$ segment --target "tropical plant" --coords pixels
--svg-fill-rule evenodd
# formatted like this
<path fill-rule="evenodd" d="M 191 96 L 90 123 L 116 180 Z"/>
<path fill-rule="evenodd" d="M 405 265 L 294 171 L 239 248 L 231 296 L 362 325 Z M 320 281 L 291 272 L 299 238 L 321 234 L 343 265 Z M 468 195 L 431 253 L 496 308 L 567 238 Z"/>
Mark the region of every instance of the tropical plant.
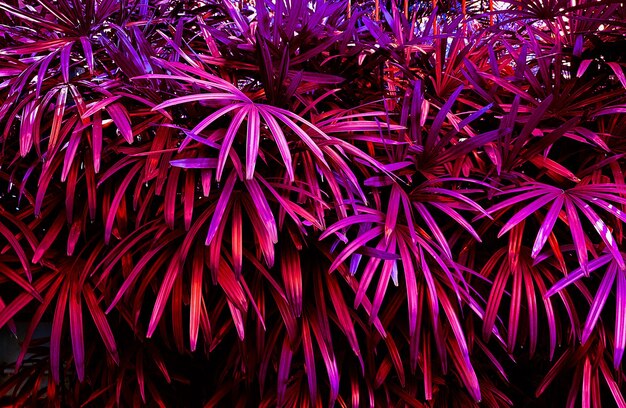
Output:
<path fill-rule="evenodd" d="M 0 402 L 14 406 L 415 406 L 625 406 L 623 355 L 626 347 L 626 180 L 626 98 L 625 5 L 615 0 L 464 2 L 255 1 L 209 0 L 204 2 L 136 1 L 0 0 L 0 329 L 20 350 L 2 368 Z"/>

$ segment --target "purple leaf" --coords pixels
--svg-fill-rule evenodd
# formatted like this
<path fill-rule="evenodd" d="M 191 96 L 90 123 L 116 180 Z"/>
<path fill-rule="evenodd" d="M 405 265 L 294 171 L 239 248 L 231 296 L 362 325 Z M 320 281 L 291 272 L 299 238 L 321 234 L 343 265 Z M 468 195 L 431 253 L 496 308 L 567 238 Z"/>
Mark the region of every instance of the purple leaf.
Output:
<path fill-rule="evenodd" d="M 557 195 L 554 201 L 545 217 L 543 222 L 537 234 L 532 250 L 531 258 L 536 258 L 540 252 L 548 238 L 561 211 L 563 205 L 564 199 L 562 195 Z"/>
<path fill-rule="evenodd" d="M 589 220 L 598 233 L 617 263 L 617 264 L 621 270 L 626 270 L 626 265 L 618 246 L 610 230 L 605 223 L 590 206 L 590 205 L 586 203 L 574 196 L 570 198 Z"/>
<path fill-rule="evenodd" d="M 616 274 L 618 271 L 614 264 L 613 264 L 608 267 L 600 284 L 590 310 L 582 332 L 581 341 L 584 344 L 589 338 L 596 325 L 607 299 L 615 279 Z"/>
<path fill-rule="evenodd" d="M 243 121 L 250 111 L 251 107 L 249 106 L 245 106 L 237 112 L 233 118 L 229 126 L 222 142 L 218 158 L 218 162 L 216 170 L 216 180 L 219 182 L 226 163 L 226 158 L 227 158 L 236 135 Z"/>
<path fill-rule="evenodd" d="M 580 267 L 575 270 L 571 272 L 565 277 L 560 280 L 551 288 L 546 292 L 545 297 L 549 297 L 558 292 L 562 290 L 566 287 L 575 282 L 587 274 L 592 272 L 596 270 L 610 262 L 612 258 L 611 254 L 606 254 L 595 259 L 590 262 L 589 263 L 586 270 Z"/>
<path fill-rule="evenodd" d="M 73 355 L 79 381 L 83 382 L 85 374 L 85 358 L 82 315 L 82 305 L 81 298 L 82 290 L 76 278 L 70 283 L 69 296 L 69 316 Z"/>
<path fill-rule="evenodd" d="M 588 257 L 586 243 L 586 237 L 581 224 L 575 205 L 570 197 L 565 196 L 564 199 L 567 218 L 576 250 L 579 264 L 584 271 L 587 271 L 588 265 Z"/>
<path fill-rule="evenodd" d="M 236 180 L 236 173 L 231 173 L 225 183 L 223 188 L 219 199 L 216 205 L 211 222 L 209 226 L 208 233 L 206 238 L 205 245 L 211 244 L 216 234 L 225 212 L 230 199 L 231 194 L 233 190 Z"/>
<path fill-rule="evenodd" d="M 246 179 L 250 180 L 254 177 L 254 173 L 256 161 L 258 155 L 260 138 L 260 117 L 258 109 L 254 106 L 251 106 L 248 114 L 246 152 Z"/>
<path fill-rule="evenodd" d="M 502 228 L 498 234 L 498 238 L 505 234 L 509 230 L 514 227 L 541 208 L 551 201 L 559 198 L 554 194 L 548 194 L 543 196 L 529 204 L 515 214 Z"/>
<path fill-rule="evenodd" d="M 614 368 L 618 370 L 621 363 L 626 345 L 626 278 L 623 270 L 616 270 L 616 277 L 617 281 L 616 290 L 616 309 L 615 332 Z"/>
<path fill-rule="evenodd" d="M 133 143 L 133 133 L 129 116 L 127 110 L 119 103 L 113 103 L 105 107 L 107 111 L 116 125 L 122 136 L 129 144 Z"/>
<path fill-rule="evenodd" d="M 170 164 L 174 167 L 178 167 L 188 169 L 213 169 L 217 167 L 218 161 L 217 159 L 209 158 L 189 158 L 183 159 L 170 160 Z"/>

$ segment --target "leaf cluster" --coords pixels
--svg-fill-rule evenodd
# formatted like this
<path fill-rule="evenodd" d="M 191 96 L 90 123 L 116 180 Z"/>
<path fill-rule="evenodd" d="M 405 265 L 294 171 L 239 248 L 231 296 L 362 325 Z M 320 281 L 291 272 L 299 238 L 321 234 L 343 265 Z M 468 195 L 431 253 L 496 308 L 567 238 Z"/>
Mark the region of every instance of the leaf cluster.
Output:
<path fill-rule="evenodd" d="M 484 406 L 541 405 L 625 406 L 623 356 L 626 345 L 625 178 L 626 80 L 624 46 L 626 10 L 619 1 L 506 1 L 492 13 L 470 0 L 461 13 L 458 2 L 444 2 L 437 8 L 381 3 L 333 1 L 185 1 L 12 0 L 0 2 L 0 329 L 14 334 L 22 348 L 0 383 L 0 397 L 12 405 L 101 406 Z"/>

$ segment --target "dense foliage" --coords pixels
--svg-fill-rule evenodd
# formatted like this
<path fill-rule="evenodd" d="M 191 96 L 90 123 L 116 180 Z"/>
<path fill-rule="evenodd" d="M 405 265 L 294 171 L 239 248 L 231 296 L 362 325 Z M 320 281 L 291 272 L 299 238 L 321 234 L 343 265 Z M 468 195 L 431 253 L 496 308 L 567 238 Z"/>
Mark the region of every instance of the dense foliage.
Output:
<path fill-rule="evenodd" d="M 410 2 L 398 4 L 332 0 L 231 2 L 225 1 L 8 0 L 0 4 L 0 329 L 13 332 L 22 349 L 0 384 L 0 396 L 15 406 L 296 406 L 490 406 L 625 406 L 626 286 L 626 179 L 626 6 L 618 1 L 564 0 L 503 1 L 491 12 L 478 2 Z M 49 323 L 49 336 L 34 335 Z"/>

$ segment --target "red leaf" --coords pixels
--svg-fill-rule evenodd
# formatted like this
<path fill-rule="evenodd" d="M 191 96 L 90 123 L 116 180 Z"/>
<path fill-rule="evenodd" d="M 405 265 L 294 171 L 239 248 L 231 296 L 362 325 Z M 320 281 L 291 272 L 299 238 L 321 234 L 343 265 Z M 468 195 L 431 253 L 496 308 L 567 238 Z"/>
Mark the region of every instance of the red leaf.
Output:
<path fill-rule="evenodd" d="M 6 306 L 0 310 L 0 328 L 4 327 L 15 315 L 23 309 L 33 300 L 33 295 L 27 292 L 25 293 L 21 293 Z M 39 293 L 46 289 L 57 275 L 54 273 L 48 273 L 43 277 L 36 281 L 33 288 Z"/>
<path fill-rule="evenodd" d="M 287 298 L 295 316 L 300 317 L 302 312 L 302 272 L 300 264 L 300 257 L 298 251 L 289 244 L 283 246 L 281 261 L 281 271 L 284 283 L 285 283 L 285 291 Z"/>
<path fill-rule="evenodd" d="M 39 301 L 42 302 L 43 300 L 41 296 L 37 290 L 28 282 L 13 270 L 2 263 L 0 263 L 0 273 L 7 277 L 11 281 L 15 283 L 21 287 L 25 290 L 32 296 Z"/>
<path fill-rule="evenodd" d="M 306 320 L 302 320 L 302 342 L 305 365 L 311 402 L 312 406 L 316 405 L 317 395 L 317 384 L 315 364 L 315 359 L 310 331 Z"/>
<path fill-rule="evenodd" d="M 202 294 L 202 281 L 204 269 L 204 259 L 201 245 L 196 245 L 193 256 L 192 261 L 191 294 L 190 303 L 190 347 L 193 352 L 196 349 L 201 310 Z"/>
<path fill-rule="evenodd" d="M 177 191 L 179 175 L 181 170 L 175 167 L 176 168 L 171 169 L 169 176 L 167 178 L 164 201 L 164 217 L 166 225 L 173 230 L 175 219 L 176 201 L 178 190 Z"/>
<path fill-rule="evenodd" d="M 49 144 L 49 149 L 53 151 L 59 141 L 59 136 L 64 115 L 66 107 L 68 89 L 65 85 L 64 87 L 60 87 L 58 92 L 57 97 L 50 135 Z"/>
<path fill-rule="evenodd" d="M 223 290 L 230 302 L 238 309 L 242 311 L 246 311 L 248 306 L 245 294 L 241 285 L 230 268 L 224 262 L 220 262 L 217 281 L 219 285 Z"/>
<path fill-rule="evenodd" d="M 336 279 L 337 275 L 333 274 L 326 274 L 326 286 L 337 317 L 338 326 L 347 338 L 350 345 L 361 365 L 361 372 L 364 373 L 364 363 L 361 354 L 357 337 L 354 327 L 354 323 L 350 315 L 350 313 L 342 292 Z"/>
<path fill-rule="evenodd" d="M 115 363 L 119 365 L 119 357 L 113 333 L 107 321 L 104 313 L 100 308 L 97 300 L 92 288 L 87 283 L 83 288 L 83 293 L 87 307 L 91 315 L 97 329 L 104 343 L 108 353 Z"/>
<path fill-rule="evenodd" d="M 147 338 L 151 338 L 155 330 L 164 311 L 166 303 L 168 299 L 175 281 L 182 268 L 184 260 L 180 258 L 180 252 L 177 251 L 169 264 L 165 275 L 156 299 L 146 335 Z"/>
<path fill-rule="evenodd" d="M 65 312 L 67 304 L 67 300 L 70 288 L 69 282 L 65 281 L 62 286 L 59 293 L 53 319 L 50 340 L 50 356 L 51 372 L 53 380 L 57 383 L 59 383 L 60 377 L 60 360 L 61 356 L 60 345 Z"/>
<path fill-rule="evenodd" d="M 132 168 L 126 175 L 123 180 L 118 187 L 110 206 L 109 211 L 106 217 L 104 236 L 105 243 L 108 244 L 110 239 L 114 221 L 119 207 L 122 200 L 125 199 L 125 194 L 129 184 L 142 167 L 142 163 L 136 163 Z"/>
<path fill-rule="evenodd" d="M 10 245 L 13 249 L 18 257 L 27 277 L 28 281 L 31 282 L 32 278 L 30 264 L 24 251 L 24 250 L 15 236 L 12 232 L 1 223 L 0 224 L 0 235 L 2 235 L 6 238 Z"/>
<path fill-rule="evenodd" d="M 242 220 L 241 205 L 239 201 L 234 201 L 232 209 L 232 234 L 231 239 L 233 263 L 233 269 L 238 280 L 241 276 L 243 257 L 243 248 L 242 225 Z"/>

